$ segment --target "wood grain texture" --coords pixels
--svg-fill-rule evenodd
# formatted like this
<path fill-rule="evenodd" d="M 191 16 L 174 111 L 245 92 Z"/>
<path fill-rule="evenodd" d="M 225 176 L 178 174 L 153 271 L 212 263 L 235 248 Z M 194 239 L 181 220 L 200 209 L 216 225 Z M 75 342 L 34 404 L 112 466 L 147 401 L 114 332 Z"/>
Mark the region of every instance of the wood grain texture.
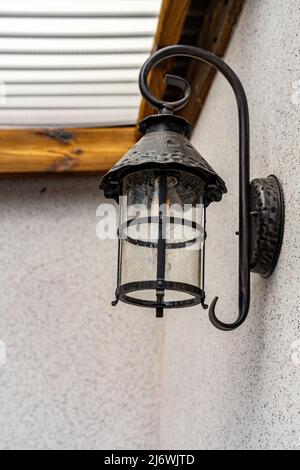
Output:
<path fill-rule="evenodd" d="M 0 130 L 0 174 L 37 173 L 62 173 L 67 172 L 90 173 L 101 173 L 110 169 L 136 142 L 136 132 L 135 127 L 126 127 L 122 128 L 80 129 L 51 130 L 43 129 L 21 130 Z"/>
<path fill-rule="evenodd" d="M 178 44 L 183 32 L 184 25 L 188 14 L 191 3 L 191 0 L 163 0 L 158 27 L 154 42 L 153 51 L 154 52 L 166 46 Z M 172 61 L 165 61 L 161 66 L 152 71 L 149 77 L 149 84 L 151 89 L 156 97 L 161 98 L 163 97 L 165 91 L 164 80 L 165 75 L 172 69 Z M 154 112 L 153 108 L 144 100 L 142 100 L 139 116 L 139 120 L 143 119 Z"/>
<path fill-rule="evenodd" d="M 221 57 L 225 54 L 226 48 L 229 43 L 234 26 L 240 14 L 243 4 L 243 0 L 210 0 L 203 22 L 199 28 L 199 35 L 196 45 L 212 52 Z M 216 73 L 215 69 L 204 63 L 201 63 L 196 60 L 192 62 L 186 75 L 187 80 L 191 83 L 192 95 L 188 104 L 180 113 L 184 117 L 193 125 L 195 125 L 203 107 L 214 78 Z"/>

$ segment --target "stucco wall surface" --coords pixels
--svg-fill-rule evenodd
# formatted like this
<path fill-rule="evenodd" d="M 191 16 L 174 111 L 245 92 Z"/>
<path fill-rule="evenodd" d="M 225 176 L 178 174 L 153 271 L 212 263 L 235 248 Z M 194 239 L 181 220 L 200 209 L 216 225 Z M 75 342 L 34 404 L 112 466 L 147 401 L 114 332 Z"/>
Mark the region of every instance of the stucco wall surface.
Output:
<path fill-rule="evenodd" d="M 163 400 L 161 410 L 161 436 L 160 445 L 164 448 L 234 448 L 300 448 L 300 267 L 299 245 L 300 235 L 300 138 L 299 134 L 300 102 L 300 62 L 299 49 L 300 3 L 296 0 L 247 0 L 225 58 L 241 78 L 247 92 L 250 106 L 252 143 L 251 168 L 252 178 L 276 174 L 283 185 L 286 204 L 286 225 L 284 242 L 279 264 L 273 276 L 267 281 L 256 275 L 252 276 L 252 302 L 248 322 L 234 333 L 219 332 L 210 325 L 206 313 L 200 309 L 171 313 L 166 320 L 163 357 Z M 232 321 L 236 318 L 238 301 L 237 292 L 238 269 L 237 264 L 238 240 L 234 233 L 238 227 L 238 133 L 236 103 L 230 87 L 222 76 L 217 76 L 194 134 L 193 143 L 224 179 L 229 191 L 221 204 L 216 204 L 208 210 L 207 276 L 206 288 L 209 302 L 218 294 L 217 313 L 223 320 Z"/>
<path fill-rule="evenodd" d="M 98 188 L 100 178 L 66 177 L 49 177 L 33 179 L 1 180 L 0 185 L 0 264 L 1 301 L 0 306 L 0 340 L 6 344 L 6 365 L 0 364 L 0 449 L 101 449 L 154 448 L 158 446 L 158 424 L 159 414 L 158 389 L 160 370 L 161 327 L 147 311 L 133 310 L 124 306 L 113 309 L 110 304 L 114 293 L 116 278 L 116 241 L 98 240 L 95 229 L 100 220 L 96 215 L 97 205 L 104 201 Z"/>

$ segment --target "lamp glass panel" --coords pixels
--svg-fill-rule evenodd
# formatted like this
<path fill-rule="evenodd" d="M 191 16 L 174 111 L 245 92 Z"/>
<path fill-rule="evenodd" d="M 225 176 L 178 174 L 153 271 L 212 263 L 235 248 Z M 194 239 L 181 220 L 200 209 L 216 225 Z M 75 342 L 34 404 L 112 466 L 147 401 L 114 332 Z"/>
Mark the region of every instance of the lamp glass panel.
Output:
<path fill-rule="evenodd" d="M 205 186 L 201 178 L 186 172 L 174 171 L 161 172 L 154 170 L 147 170 L 131 174 L 123 179 L 123 195 L 120 201 L 120 250 L 119 285 L 147 281 L 156 281 L 158 273 L 158 260 L 160 253 L 158 249 L 159 235 L 159 215 L 163 213 L 163 232 L 165 243 L 165 281 L 188 284 L 200 288 L 202 281 L 202 255 L 204 228 L 203 221 L 203 201 Z M 165 301 L 187 300 L 191 297 L 179 289 L 177 291 L 169 290 L 165 292 Z M 156 301 L 156 289 L 139 291 L 129 295 L 138 299 Z M 166 183 L 166 196 L 163 206 L 159 207 L 162 177 Z"/>
<path fill-rule="evenodd" d="M 123 196 L 120 201 L 121 215 L 120 221 L 123 228 L 120 232 L 121 242 L 121 284 L 125 284 L 133 282 L 156 280 L 157 262 L 157 248 L 152 245 L 156 245 L 158 240 L 158 224 L 155 218 L 158 214 L 158 179 L 154 175 L 152 171 L 134 173 L 126 177 L 123 183 Z M 153 217 L 153 223 L 148 223 L 149 218 Z"/>

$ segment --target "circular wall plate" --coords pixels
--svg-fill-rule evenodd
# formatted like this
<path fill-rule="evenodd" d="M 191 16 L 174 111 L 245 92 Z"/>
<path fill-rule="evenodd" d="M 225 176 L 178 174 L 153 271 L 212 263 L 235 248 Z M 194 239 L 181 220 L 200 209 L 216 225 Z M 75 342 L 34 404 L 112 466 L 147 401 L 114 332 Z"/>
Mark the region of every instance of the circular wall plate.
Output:
<path fill-rule="evenodd" d="M 279 181 L 273 174 L 265 178 L 256 179 L 251 182 L 250 206 L 251 214 L 251 242 L 250 261 L 251 271 L 257 273 L 266 278 L 272 274 L 277 264 L 281 249 L 284 229 L 284 200 L 282 187 Z"/>

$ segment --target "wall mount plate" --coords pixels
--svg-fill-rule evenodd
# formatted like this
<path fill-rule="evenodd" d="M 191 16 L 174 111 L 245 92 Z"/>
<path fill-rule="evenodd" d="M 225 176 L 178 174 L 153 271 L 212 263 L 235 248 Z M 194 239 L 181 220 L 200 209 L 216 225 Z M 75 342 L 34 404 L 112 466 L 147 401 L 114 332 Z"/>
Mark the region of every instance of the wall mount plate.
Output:
<path fill-rule="evenodd" d="M 251 271 L 259 274 L 265 278 L 269 277 L 273 272 L 277 264 L 281 249 L 283 239 L 284 227 L 284 218 L 285 214 L 283 190 L 280 182 L 273 174 L 265 178 L 254 179 L 251 183 L 250 199 L 251 221 L 251 234 L 250 238 L 251 242 L 250 261 Z"/>

